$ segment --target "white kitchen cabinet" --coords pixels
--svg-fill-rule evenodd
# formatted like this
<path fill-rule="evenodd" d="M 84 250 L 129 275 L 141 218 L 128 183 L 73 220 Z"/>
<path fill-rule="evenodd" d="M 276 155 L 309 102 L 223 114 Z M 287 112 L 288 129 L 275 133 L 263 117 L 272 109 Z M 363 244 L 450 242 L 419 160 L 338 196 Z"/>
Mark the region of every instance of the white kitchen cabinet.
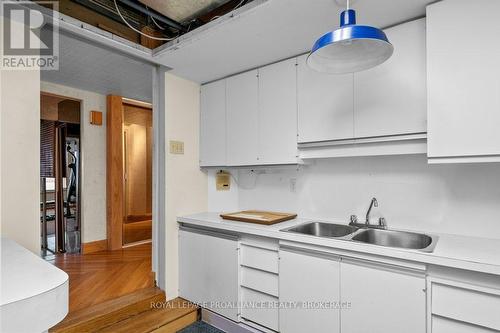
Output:
<path fill-rule="evenodd" d="M 339 286 L 339 257 L 330 257 L 308 253 L 302 253 L 285 249 L 280 249 L 279 284 L 279 299 L 281 304 L 291 304 L 298 301 L 299 307 L 295 308 L 282 307 L 279 314 L 280 326 L 280 332 L 285 333 L 322 332 L 336 333 L 340 331 L 340 310 L 334 306 L 321 308 L 320 304 L 333 304 L 340 301 Z"/>
<path fill-rule="evenodd" d="M 250 165 L 254 165 L 258 164 L 259 147 L 258 138 L 259 134 L 258 89 L 258 70 L 253 70 L 226 79 L 226 107 L 227 113 L 226 117 L 227 133 L 227 163 L 229 166 Z"/>
<path fill-rule="evenodd" d="M 498 315 L 500 307 L 500 289 L 498 289 L 499 281 L 497 277 L 494 287 L 488 285 L 485 279 L 478 279 L 477 283 L 472 281 L 462 282 L 459 273 L 451 276 L 455 280 L 451 280 L 430 276 L 428 280 L 428 284 L 431 294 L 429 307 L 430 309 L 429 313 L 432 317 L 432 333 L 450 332 L 445 330 L 449 327 L 454 327 L 453 332 L 500 332 L 500 319 Z"/>
<path fill-rule="evenodd" d="M 241 308 L 241 315 L 242 321 L 251 326 L 266 331 L 264 328 L 271 329 L 275 331 L 279 331 L 279 311 L 276 305 L 279 301 L 278 254 L 278 243 L 276 240 L 261 238 L 243 237 L 240 242 L 240 286 L 242 307 Z"/>
<path fill-rule="evenodd" d="M 475 325 L 463 322 L 458 320 L 454 320 L 437 316 L 432 316 L 432 325 L 431 332 L 434 333 L 498 333 L 498 331 Z"/>
<path fill-rule="evenodd" d="M 384 30 L 394 47 L 394 53 L 386 62 L 371 69 L 354 74 L 354 136 L 358 138 L 422 133 L 427 131 L 426 51 L 426 35 L 425 18 L 403 24 Z"/>
<path fill-rule="evenodd" d="M 294 58 L 260 68 L 259 72 L 259 164 L 290 164 L 297 163 L 297 84 L 296 59 Z"/>
<path fill-rule="evenodd" d="M 500 0 L 479 0 L 475 1 L 461 0 L 446 0 L 427 6 L 428 116 L 428 155 L 430 163 L 500 161 L 500 100 L 499 96 L 500 86 L 500 40 L 498 36 L 500 29 Z M 471 13 L 479 10 L 481 22 L 479 31 L 464 23 L 470 20 Z"/>
<path fill-rule="evenodd" d="M 236 237 L 208 231 L 181 229 L 179 233 L 179 296 L 193 302 L 206 304 L 206 308 L 234 321 L 238 321 L 238 293 L 239 283 L 238 242 Z M 221 306 L 216 306 L 217 302 Z"/>
<path fill-rule="evenodd" d="M 221 80 L 201 86 L 200 101 L 200 166 L 206 167 L 209 166 L 222 166 L 226 165 L 226 80 Z"/>
<path fill-rule="evenodd" d="M 354 134 L 353 125 L 353 74 L 335 75 L 320 73 L 309 68 L 306 63 L 307 55 L 303 55 L 298 58 L 297 76 L 298 125 L 298 142 L 303 143 L 344 139 L 348 139 L 353 138 Z"/>
<path fill-rule="evenodd" d="M 362 332 L 381 333 L 393 332 L 422 333 L 426 332 L 426 282 L 424 272 L 414 272 L 408 269 L 382 264 L 347 259 L 343 258 L 340 265 L 341 301 L 350 305 L 346 308 L 341 310 L 341 333 L 358 333 Z"/>

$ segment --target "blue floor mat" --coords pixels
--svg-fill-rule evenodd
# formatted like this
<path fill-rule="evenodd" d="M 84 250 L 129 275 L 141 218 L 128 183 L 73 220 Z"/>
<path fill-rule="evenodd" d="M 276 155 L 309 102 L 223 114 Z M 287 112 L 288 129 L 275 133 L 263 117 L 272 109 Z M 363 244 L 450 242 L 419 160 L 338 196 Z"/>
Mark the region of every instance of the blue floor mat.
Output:
<path fill-rule="evenodd" d="M 177 332 L 180 333 L 224 333 L 224 331 L 222 331 L 204 322 L 200 321 L 198 321 L 183 329 Z"/>

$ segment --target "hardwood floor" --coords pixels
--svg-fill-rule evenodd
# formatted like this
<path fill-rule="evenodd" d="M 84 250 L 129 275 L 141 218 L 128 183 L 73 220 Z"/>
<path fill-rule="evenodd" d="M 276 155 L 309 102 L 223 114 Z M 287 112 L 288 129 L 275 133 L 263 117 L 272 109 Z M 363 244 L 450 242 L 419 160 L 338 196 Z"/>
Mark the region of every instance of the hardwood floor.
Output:
<path fill-rule="evenodd" d="M 88 333 L 93 332 L 106 333 L 126 333 L 130 332 L 139 333 L 174 333 L 197 321 L 198 317 L 198 308 L 191 303 L 179 298 L 166 302 L 164 292 L 157 288 L 145 288 L 118 298 L 101 303 L 97 305 L 72 312 L 60 323 L 49 330 L 50 333 Z"/>
<path fill-rule="evenodd" d="M 97 252 L 83 255 L 57 255 L 54 259 L 50 260 L 54 265 L 68 273 L 69 277 L 69 313 L 125 295 L 144 288 L 154 287 L 154 276 L 152 272 L 151 255 L 151 244 L 143 244 L 118 250 Z"/>

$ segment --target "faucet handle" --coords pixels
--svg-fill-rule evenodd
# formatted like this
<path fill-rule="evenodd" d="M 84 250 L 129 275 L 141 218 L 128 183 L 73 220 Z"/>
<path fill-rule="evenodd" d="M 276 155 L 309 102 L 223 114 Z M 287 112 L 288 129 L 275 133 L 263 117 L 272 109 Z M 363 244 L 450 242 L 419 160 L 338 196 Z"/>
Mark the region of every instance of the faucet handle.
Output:
<path fill-rule="evenodd" d="M 351 215 L 350 218 L 350 223 L 348 224 L 354 224 L 358 223 L 358 219 L 357 215 Z"/>
<path fill-rule="evenodd" d="M 387 223 L 385 218 L 384 217 L 380 217 L 379 220 L 379 226 L 383 227 L 385 230 L 387 227 Z"/>

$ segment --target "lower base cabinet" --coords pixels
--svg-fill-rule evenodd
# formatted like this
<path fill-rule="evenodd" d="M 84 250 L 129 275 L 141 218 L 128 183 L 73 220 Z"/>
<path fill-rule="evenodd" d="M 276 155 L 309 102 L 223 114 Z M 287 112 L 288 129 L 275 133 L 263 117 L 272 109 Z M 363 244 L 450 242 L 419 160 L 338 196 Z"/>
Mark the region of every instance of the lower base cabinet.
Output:
<path fill-rule="evenodd" d="M 432 333 L 498 333 L 498 331 L 468 323 L 437 316 L 432 316 Z"/>
<path fill-rule="evenodd" d="M 280 332 L 285 333 L 314 332 L 375 333 L 403 332 L 408 333 L 426 333 L 426 289 L 425 270 L 365 260 L 340 257 L 326 253 L 285 247 L 280 249 L 279 292 L 280 306 Z"/>
<path fill-rule="evenodd" d="M 298 252 L 284 249 L 280 249 L 279 278 L 279 298 L 281 307 L 279 312 L 280 332 L 287 333 L 321 332 L 336 333 L 340 331 L 340 321 L 338 303 L 340 298 L 339 289 L 339 258 L 316 254 Z"/>
<path fill-rule="evenodd" d="M 365 332 L 376 333 L 401 332 L 410 333 L 426 333 L 426 286 L 425 273 L 395 266 L 355 260 L 342 259 L 340 266 L 341 296 L 342 302 L 346 302 L 350 305 L 341 311 L 341 333 L 361 333 Z"/>
<path fill-rule="evenodd" d="M 451 276 L 445 279 L 429 276 L 428 281 L 428 287 L 431 293 L 430 309 L 432 333 L 449 333 L 447 332 L 460 333 L 464 332 L 471 333 L 500 332 L 500 280 L 494 276 L 488 276 L 489 279 L 494 279 L 494 285 L 489 284 L 484 280 L 485 276 L 480 276 L 477 280 L 461 281 L 457 276 Z"/>
<path fill-rule="evenodd" d="M 500 332 L 500 283 L 498 276 L 421 264 L 398 259 L 367 256 L 353 256 L 328 252 L 320 247 L 308 247 L 300 243 L 261 238 L 252 238 L 201 229 L 182 227 L 179 233 L 179 295 L 236 323 L 242 323 L 266 332 L 297 333 L 309 332 L 348 333 L 479 333 Z"/>
<path fill-rule="evenodd" d="M 238 241 L 236 236 L 227 235 L 205 231 L 180 229 L 179 234 L 179 293 L 180 297 L 199 304 L 203 307 L 234 321 L 238 321 L 238 288 L 239 284 Z"/>

